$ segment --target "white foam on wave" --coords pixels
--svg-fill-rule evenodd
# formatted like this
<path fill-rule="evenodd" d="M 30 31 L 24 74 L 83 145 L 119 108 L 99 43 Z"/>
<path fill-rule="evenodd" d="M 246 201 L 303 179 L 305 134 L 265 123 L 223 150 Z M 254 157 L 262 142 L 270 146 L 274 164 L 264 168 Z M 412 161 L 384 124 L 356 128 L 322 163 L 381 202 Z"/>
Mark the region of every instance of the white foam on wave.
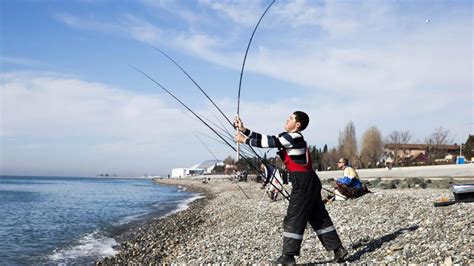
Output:
<path fill-rule="evenodd" d="M 112 222 L 112 225 L 115 226 L 119 226 L 127 224 L 132 222 L 135 221 L 139 220 L 147 214 L 149 213 L 147 212 L 141 212 L 141 213 L 133 215 L 128 216 L 123 218 L 120 220 L 116 222 Z"/>
<path fill-rule="evenodd" d="M 162 218 L 168 217 L 169 216 L 173 214 L 187 209 L 188 207 L 189 209 L 189 204 L 198 199 L 206 197 L 200 194 L 196 194 L 195 196 L 184 200 L 180 201 L 179 202 L 176 209 L 173 210 L 161 217 Z"/>
<path fill-rule="evenodd" d="M 180 191 L 185 191 L 188 189 L 185 187 L 183 187 L 179 185 L 177 187 L 179 192 Z"/>
<path fill-rule="evenodd" d="M 87 234 L 79 240 L 79 244 L 74 246 L 58 250 L 56 250 L 53 254 L 49 256 L 49 259 L 56 263 L 73 263 L 81 258 L 92 258 L 97 259 L 115 255 L 117 252 L 113 247 L 119 245 L 114 238 L 108 237 L 103 235 L 97 231 Z"/>
<path fill-rule="evenodd" d="M 113 247 L 119 245 L 114 238 L 108 237 L 101 234 L 99 230 L 87 234 L 80 239 L 77 245 L 58 250 L 55 250 L 53 254 L 48 257 L 53 263 L 64 264 L 74 263 L 82 258 L 90 258 L 95 260 L 115 255 L 117 252 Z M 176 213 L 187 209 L 192 202 L 205 196 L 201 194 L 197 194 L 194 196 L 184 200 L 177 201 L 177 207 L 171 211 L 159 218 L 164 218 Z M 124 224 L 137 219 L 144 214 L 140 214 L 127 217 L 118 223 Z"/>

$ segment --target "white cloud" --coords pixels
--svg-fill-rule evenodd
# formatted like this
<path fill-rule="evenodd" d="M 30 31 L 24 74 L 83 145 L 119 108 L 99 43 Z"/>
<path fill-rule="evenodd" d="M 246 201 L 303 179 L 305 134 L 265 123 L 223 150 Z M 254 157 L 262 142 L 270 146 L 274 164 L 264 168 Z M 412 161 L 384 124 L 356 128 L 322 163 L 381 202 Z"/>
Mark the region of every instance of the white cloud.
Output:
<path fill-rule="evenodd" d="M 304 0 L 297 0 L 295 1 L 291 1 L 284 3 L 278 3 L 268 12 L 275 14 L 271 19 L 276 19 L 279 21 L 279 25 L 292 25 L 292 29 L 293 28 L 304 26 L 315 26 L 320 25 L 319 19 L 322 17 L 322 13 L 323 9 L 318 7 L 318 5 L 314 6 L 310 5 Z"/>
<path fill-rule="evenodd" d="M 84 30 L 91 30 L 107 32 L 115 32 L 119 30 L 116 24 L 110 22 L 100 21 L 96 18 L 92 16 L 93 17 L 80 17 L 65 13 L 59 13 L 54 15 L 55 18 L 60 21 L 72 28 Z"/>
<path fill-rule="evenodd" d="M 211 0 L 199 0 L 200 4 L 207 6 L 216 11 L 222 16 L 230 19 L 235 23 L 247 26 L 253 26 L 256 22 L 260 16 L 263 11 L 261 8 L 261 2 L 252 0 L 240 1 L 233 1 Z"/>
<path fill-rule="evenodd" d="M 55 67 L 54 66 L 44 62 L 27 58 L 16 57 L 6 56 L 1 55 L 0 58 L 0 65 L 13 65 L 31 68 L 38 69 L 42 69 L 46 68 L 50 69 Z"/>
<path fill-rule="evenodd" d="M 210 155 L 203 154 L 201 145 L 197 143 L 191 131 L 197 130 L 206 131 L 202 125 L 175 103 L 169 107 L 162 94 L 144 95 L 98 83 L 88 82 L 75 78 L 67 78 L 54 75 L 36 74 L 32 73 L 24 74 L 7 73 L 2 75 L 1 97 L 2 107 L 1 131 L 2 143 L 2 173 L 15 173 L 15 166 L 24 171 L 33 173 L 47 168 L 61 171 L 69 169 L 69 174 L 80 174 L 94 175 L 105 171 L 123 174 L 138 174 L 147 172 L 151 163 L 156 173 L 165 174 L 173 167 L 186 167 L 202 160 L 208 159 Z M 210 115 L 205 109 L 195 111 Z M 225 147 L 218 147 L 217 150 L 225 150 Z M 65 167 L 55 167 L 59 163 Z M 55 174 L 66 174 L 64 171 Z"/>
<path fill-rule="evenodd" d="M 128 32 L 132 38 L 142 42 L 149 43 L 154 43 L 158 42 L 159 38 L 161 37 L 162 33 L 161 29 L 148 22 L 134 16 L 130 15 L 126 15 L 122 23 L 122 29 Z"/>
<path fill-rule="evenodd" d="M 55 18 L 64 23 L 68 26 L 75 29 L 95 31 L 104 32 L 110 34 L 121 34 L 141 42 L 148 43 L 157 43 L 162 34 L 162 30 L 150 23 L 142 19 L 131 14 L 123 14 L 115 21 L 101 21 L 94 17 L 83 17 L 63 13 L 55 15 Z"/>

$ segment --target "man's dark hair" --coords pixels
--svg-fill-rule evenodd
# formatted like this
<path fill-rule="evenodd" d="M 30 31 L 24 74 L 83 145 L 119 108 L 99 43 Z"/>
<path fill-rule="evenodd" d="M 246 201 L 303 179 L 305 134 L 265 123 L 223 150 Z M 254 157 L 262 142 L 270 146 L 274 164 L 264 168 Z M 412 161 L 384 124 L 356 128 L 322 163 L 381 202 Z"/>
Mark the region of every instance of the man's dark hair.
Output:
<path fill-rule="evenodd" d="M 293 113 L 295 116 L 295 120 L 300 123 L 300 127 L 299 130 L 302 131 L 308 126 L 309 122 L 309 116 L 304 112 L 300 111 L 296 111 Z"/>
<path fill-rule="evenodd" d="M 349 162 L 347 158 L 340 158 L 340 160 L 338 160 L 343 162 L 345 166 L 348 166 L 348 162 Z"/>

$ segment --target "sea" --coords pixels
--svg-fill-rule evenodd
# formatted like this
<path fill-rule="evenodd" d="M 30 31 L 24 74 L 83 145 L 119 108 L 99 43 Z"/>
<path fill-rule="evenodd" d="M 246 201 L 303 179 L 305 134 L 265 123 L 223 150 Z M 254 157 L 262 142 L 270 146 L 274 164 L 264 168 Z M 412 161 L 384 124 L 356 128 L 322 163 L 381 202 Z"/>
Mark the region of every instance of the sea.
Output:
<path fill-rule="evenodd" d="M 156 185 L 151 179 L 123 178 L 17 176 L 0 176 L 0 265 L 63 264 L 91 264 L 104 257 L 114 255 L 121 236 L 132 228 L 153 218 L 166 216 L 187 208 L 188 204 L 201 196 L 179 187 Z"/>

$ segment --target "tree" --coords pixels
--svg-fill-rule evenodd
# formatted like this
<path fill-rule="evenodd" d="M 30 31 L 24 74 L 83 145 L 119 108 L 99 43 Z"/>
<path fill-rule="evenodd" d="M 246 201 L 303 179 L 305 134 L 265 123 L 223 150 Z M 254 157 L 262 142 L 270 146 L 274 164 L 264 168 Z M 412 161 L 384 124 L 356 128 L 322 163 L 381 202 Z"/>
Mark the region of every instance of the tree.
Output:
<path fill-rule="evenodd" d="M 320 149 L 320 165 L 318 166 L 318 170 L 320 171 L 327 170 L 327 168 L 331 165 L 328 165 L 325 159 L 325 157 L 328 152 L 328 148 L 327 144 L 325 144 L 322 151 Z"/>
<path fill-rule="evenodd" d="M 380 131 L 377 127 L 373 126 L 366 130 L 366 131 L 363 135 L 362 142 L 361 159 L 361 163 L 366 167 L 370 168 L 375 167 L 379 159 L 383 153 L 383 144 L 382 135 Z"/>
<path fill-rule="evenodd" d="M 471 160 L 474 155 L 474 135 L 469 135 L 468 140 L 467 138 L 466 142 L 463 147 L 463 153 L 465 157 L 467 160 Z"/>
<path fill-rule="evenodd" d="M 308 149 L 309 147 L 310 156 L 312 160 L 313 169 L 316 170 L 317 170 L 320 165 L 320 155 L 316 146 L 309 146 Z"/>
<path fill-rule="evenodd" d="M 224 174 L 225 167 L 224 165 L 220 165 L 216 164 L 213 169 L 212 172 L 214 174 Z"/>
<path fill-rule="evenodd" d="M 235 163 L 234 159 L 230 156 L 227 156 L 224 161 L 224 164 L 227 165 L 234 165 Z"/>
<path fill-rule="evenodd" d="M 445 145 L 447 145 L 453 142 L 453 140 L 450 136 L 449 130 L 445 129 L 442 127 L 437 127 L 432 134 L 425 139 L 425 142 L 428 146 L 429 160 L 429 164 L 432 164 L 432 160 L 435 159 L 444 158 L 446 152 L 446 148 Z"/>
<path fill-rule="evenodd" d="M 321 153 L 327 153 L 328 151 L 328 147 L 326 143 L 323 148 L 323 152 Z"/>
<path fill-rule="evenodd" d="M 322 163 L 324 168 L 325 166 L 324 170 L 337 170 L 337 163 L 340 157 L 341 157 L 337 149 L 336 148 L 332 148 L 330 151 L 323 153 L 322 158 Z"/>
<path fill-rule="evenodd" d="M 396 166 L 398 163 L 399 152 L 402 152 L 401 157 L 403 160 L 404 156 L 404 151 L 402 150 L 402 146 L 409 143 L 413 136 L 411 132 L 409 131 L 403 131 L 393 130 L 388 136 L 386 140 L 387 145 L 388 144 L 392 144 L 394 148 L 394 165 Z"/>
<path fill-rule="evenodd" d="M 355 127 L 354 123 L 351 121 L 349 121 L 346 126 L 343 132 L 340 132 L 339 137 L 339 152 L 340 156 L 347 158 L 354 166 L 357 162 L 357 143 Z"/>

